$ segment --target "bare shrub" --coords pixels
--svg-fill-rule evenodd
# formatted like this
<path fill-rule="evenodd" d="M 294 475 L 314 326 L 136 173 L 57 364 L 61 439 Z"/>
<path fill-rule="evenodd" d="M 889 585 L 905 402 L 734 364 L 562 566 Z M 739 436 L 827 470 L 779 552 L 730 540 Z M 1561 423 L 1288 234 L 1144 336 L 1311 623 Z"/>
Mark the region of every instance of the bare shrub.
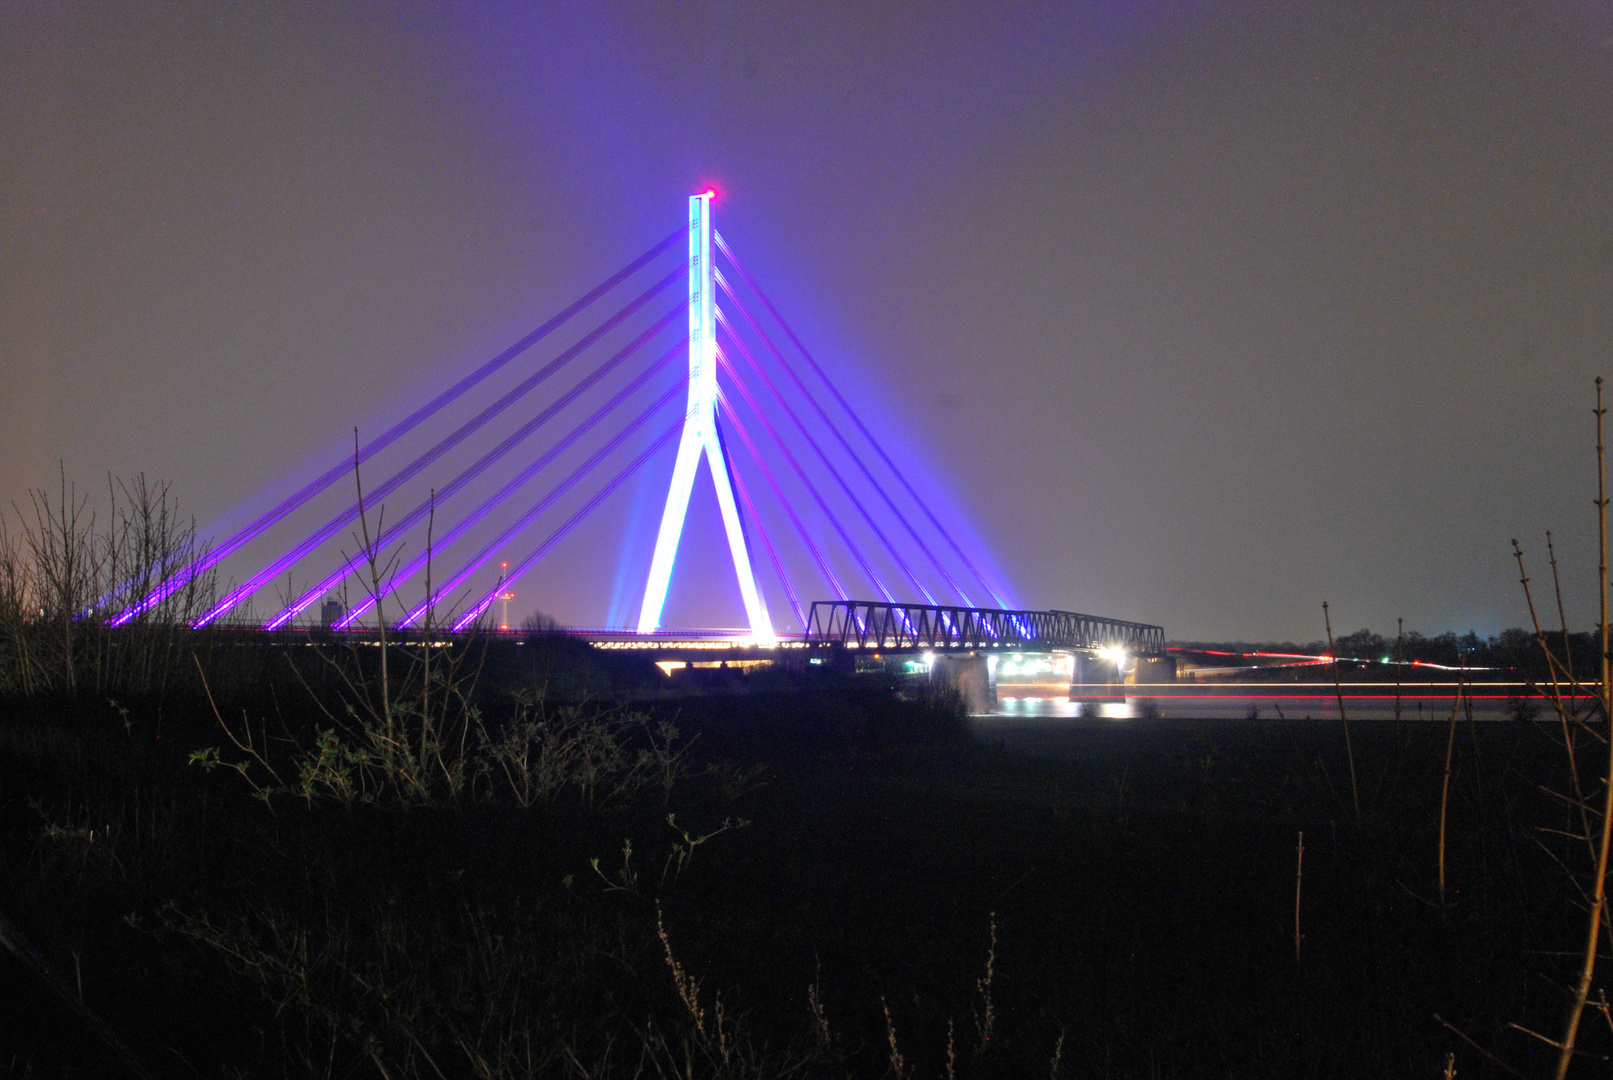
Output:
<path fill-rule="evenodd" d="M 195 521 L 183 517 L 167 483 L 108 477 L 106 506 L 102 512 L 64 474 L 55 493 L 43 488 L 30 491 L 27 509 L 14 505 L 0 519 L 0 692 L 27 695 L 46 693 L 117 695 L 165 693 L 176 678 L 187 677 L 187 656 L 199 637 L 190 624 L 211 605 L 218 581 L 213 570 L 197 570 L 208 546 L 198 539 Z"/>
<path fill-rule="evenodd" d="M 506 792 L 522 807 L 551 802 L 570 790 L 581 803 L 591 806 L 613 803 L 657 784 L 669 795 L 688 744 L 678 747 L 678 728 L 665 722 L 653 726 L 645 713 L 573 703 L 550 706 L 539 693 L 519 697 L 516 716 L 500 730 L 491 734 L 485 724 L 478 726 L 480 766 L 504 780 Z"/>

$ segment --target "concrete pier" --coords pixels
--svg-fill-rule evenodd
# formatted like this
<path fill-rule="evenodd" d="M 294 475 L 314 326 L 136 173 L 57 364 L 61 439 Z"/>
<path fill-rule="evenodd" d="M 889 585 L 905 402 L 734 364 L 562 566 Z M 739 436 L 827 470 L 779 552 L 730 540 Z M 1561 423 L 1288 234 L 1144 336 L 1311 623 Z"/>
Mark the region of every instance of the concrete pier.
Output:
<path fill-rule="evenodd" d="M 1113 660 L 1077 653 L 1074 658 L 1069 695 L 1070 701 L 1099 702 L 1123 702 L 1125 698 L 1125 688 L 1122 676 Z"/>
<path fill-rule="evenodd" d="M 943 655 L 936 656 L 930 674 L 931 680 L 937 684 L 955 687 L 963 694 L 970 713 L 986 713 L 996 705 L 995 689 L 991 681 L 987 658 L 982 655 Z"/>
<path fill-rule="evenodd" d="M 1176 659 L 1172 657 L 1138 657 L 1135 661 L 1135 673 L 1132 681 L 1137 684 L 1145 685 L 1174 683 L 1176 679 Z"/>

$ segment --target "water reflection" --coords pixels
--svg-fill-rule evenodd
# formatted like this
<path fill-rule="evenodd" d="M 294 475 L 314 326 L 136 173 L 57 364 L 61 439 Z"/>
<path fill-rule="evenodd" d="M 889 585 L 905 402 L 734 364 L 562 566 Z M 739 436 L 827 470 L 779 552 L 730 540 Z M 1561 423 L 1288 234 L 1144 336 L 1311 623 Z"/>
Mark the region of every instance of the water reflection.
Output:
<path fill-rule="evenodd" d="M 1074 719 L 1132 720 L 1153 718 L 1273 721 L 1278 720 L 1338 720 L 1338 706 L 1332 694 L 1312 694 L 1241 696 L 1210 694 L 1150 697 L 1127 695 L 1123 700 L 1093 701 L 1071 701 L 1065 696 L 1006 695 L 999 686 L 998 703 L 989 713 L 979 714 L 979 718 L 1020 719 L 1030 721 Z M 1402 697 L 1399 702 L 1399 718 L 1406 722 L 1448 720 L 1454 703 L 1451 696 Z M 1347 716 L 1353 721 L 1395 720 L 1397 713 L 1394 697 L 1346 697 Z M 1510 696 L 1489 695 L 1472 698 L 1474 720 L 1511 719 L 1517 706 Z"/>

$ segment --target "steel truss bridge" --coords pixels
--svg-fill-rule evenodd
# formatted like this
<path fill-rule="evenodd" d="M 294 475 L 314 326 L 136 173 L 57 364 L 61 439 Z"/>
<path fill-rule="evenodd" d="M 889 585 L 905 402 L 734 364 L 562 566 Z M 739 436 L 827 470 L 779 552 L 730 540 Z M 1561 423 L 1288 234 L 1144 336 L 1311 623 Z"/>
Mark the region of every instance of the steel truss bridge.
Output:
<path fill-rule="evenodd" d="M 1156 656 L 1164 654 L 1165 634 L 1160 626 L 1063 611 L 1021 611 L 859 601 L 830 601 L 812 603 L 805 638 L 808 645 L 830 645 L 886 651 L 926 651 L 1065 650 L 1091 652 L 1120 649 L 1131 655 Z"/>
<path fill-rule="evenodd" d="M 686 222 L 544 323 L 361 444 L 271 506 L 152 587 L 133 581 L 97 604 L 115 627 L 171 606 L 199 576 L 221 573 L 223 559 L 248 563 L 221 595 L 181 617 L 190 624 L 279 632 L 310 628 L 361 634 L 384 625 L 401 634 L 453 635 L 509 628 L 510 590 L 642 469 L 667 491 L 649 565 L 631 572 L 644 585 L 617 598 L 639 606 L 632 630 L 577 634 L 608 648 L 712 650 L 875 649 L 891 651 L 1114 650 L 1150 657 L 1164 650 L 1161 627 L 1070 612 L 1020 610 L 955 523 L 950 527 L 850 403 L 713 225 L 711 191 L 690 197 Z M 732 564 L 749 630 L 668 634 L 661 619 L 675 563 Z M 723 537 L 684 537 L 685 518 L 701 471 L 711 478 Z M 801 604 L 806 589 L 837 599 Z M 253 613 L 255 605 L 280 592 L 272 607 Z"/>

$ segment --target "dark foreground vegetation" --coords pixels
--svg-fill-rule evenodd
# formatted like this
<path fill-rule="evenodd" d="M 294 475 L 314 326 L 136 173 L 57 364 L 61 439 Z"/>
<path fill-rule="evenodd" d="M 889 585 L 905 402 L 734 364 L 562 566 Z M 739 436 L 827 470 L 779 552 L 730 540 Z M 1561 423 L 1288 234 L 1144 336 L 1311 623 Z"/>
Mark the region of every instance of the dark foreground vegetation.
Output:
<path fill-rule="evenodd" d="M 534 1077 L 1380 1077 L 1606 1075 L 1613 1043 L 1603 928 L 1608 839 L 1606 692 L 1583 685 L 1608 651 L 1604 632 L 1589 659 L 1571 638 L 1554 658 L 1539 633 L 1538 684 L 1582 706 L 1483 724 L 1462 707 L 1431 723 L 1131 721 L 1014 738 L 973 736 L 956 692 L 810 668 L 679 689 L 650 665 L 551 634 L 439 644 L 435 634 L 281 638 L 185 626 L 212 601 L 212 582 L 185 574 L 198 550 L 160 488 L 114 487 L 111 524 L 97 528 L 65 484 L 0 551 L 0 1076 L 507 1078 Z M 365 527 L 360 550 L 374 596 L 386 599 L 387 547 Z"/>
<path fill-rule="evenodd" d="M 0 1068 L 16 1076 L 306 1077 L 744 1076 L 1442 1076 L 1452 1053 L 1463 1077 L 1548 1074 L 1555 1051 L 1509 1024 L 1557 1037 L 1584 933 L 1578 884 L 1590 862 L 1577 811 L 1546 791 L 1569 792 L 1560 722 L 1353 725 L 1359 818 L 1337 722 L 1233 724 L 1157 721 L 1085 726 L 1039 744 L 972 739 L 954 698 L 840 676 L 772 676 L 674 696 L 660 673 L 550 637 L 429 654 L 417 643 L 391 646 L 390 691 L 381 692 L 378 648 L 233 644 L 220 635 L 207 653 L 177 647 L 163 687 L 134 694 L 11 693 L 0 713 L 0 912 L 51 973 L 0 953 Z M 1595 1007 L 1579 1038 L 1584 1076 L 1605 1071 L 1609 1025 Z M 77 1003 L 106 1023 L 100 1037 Z"/>

